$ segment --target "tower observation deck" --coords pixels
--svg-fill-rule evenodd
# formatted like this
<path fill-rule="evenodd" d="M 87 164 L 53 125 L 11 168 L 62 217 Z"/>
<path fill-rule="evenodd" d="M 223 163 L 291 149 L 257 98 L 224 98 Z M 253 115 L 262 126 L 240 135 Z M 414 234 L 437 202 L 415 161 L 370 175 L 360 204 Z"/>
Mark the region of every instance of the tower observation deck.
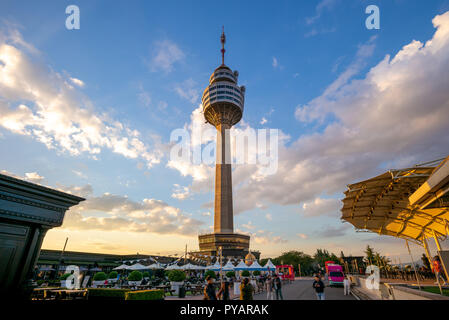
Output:
<path fill-rule="evenodd" d="M 214 234 L 200 235 L 199 240 L 200 251 L 212 255 L 216 255 L 220 246 L 224 256 L 230 256 L 243 257 L 249 251 L 249 236 L 234 233 L 233 218 L 232 177 L 230 138 L 230 129 L 241 120 L 243 114 L 245 98 L 245 86 L 238 86 L 238 71 L 232 71 L 229 67 L 224 64 L 224 56 L 225 52 L 224 45 L 226 40 L 224 31 L 221 36 L 222 52 L 222 64 L 214 70 L 209 80 L 209 86 L 205 89 L 202 97 L 203 111 L 206 122 L 212 124 L 217 130 L 216 161 L 215 190 L 214 213 Z"/>

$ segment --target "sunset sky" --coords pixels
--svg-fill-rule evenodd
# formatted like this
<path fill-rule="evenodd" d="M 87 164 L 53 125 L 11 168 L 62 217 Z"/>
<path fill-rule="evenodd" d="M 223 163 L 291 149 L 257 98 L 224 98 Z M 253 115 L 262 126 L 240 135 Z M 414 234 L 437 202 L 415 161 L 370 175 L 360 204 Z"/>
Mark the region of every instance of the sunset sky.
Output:
<path fill-rule="evenodd" d="M 259 165 L 236 165 L 233 172 L 235 228 L 239 232 L 251 234 L 251 248 L 262 252 L 262 257 L 276 256 L 287 250 L 300 250 L 311 254 L 319 247 L 337 253 L 360 255 L 368 243 L 389 257 L 409 260 L 404 241 L 368 233 L 357 233 L 352 226 L 340 220 L 341 199 L 348 184 L 380 174 L 386 170 L 402 168 L 449 155 L 449 0 L 422 1 L 416 0 L 374 1 L 344 0 L 255 2 L 251 1 L 42 1 L 2 0 L 0 6 L 0 172 L 85 197 L 86 201 L 67 212 L 63 226 L 47 232 L 43 248 L 60 249 L 69 236 L 67 250 L 112 253 L 174 254 L 198 249 L 197 234 L 210 232 L 213 224 L 213 206 L 214 166 L 170 161 L 170 133 L 179 128 L 190 130 L 195 123 L 207 129 L 201 111 L 201 95 L 213 70 L 221 63 L 219 38 L 223 24 L 226 32 L 226 65 L 240 73 L 239 83 L 246 86 L 245 110 L 236 132 L 252 129 L 278 129 L 280 133 L 278 170 L 275 174 L 259 175 Z M 380 30 L 367 30 L 365 7 L 375 3 L 380 9 Z M 68 30 L 65 25 L 67 5 L 76 4 L 80 10 L 80 30 Z M 422 253 L 416 245 L 412 247 L 417 256 Z"/>

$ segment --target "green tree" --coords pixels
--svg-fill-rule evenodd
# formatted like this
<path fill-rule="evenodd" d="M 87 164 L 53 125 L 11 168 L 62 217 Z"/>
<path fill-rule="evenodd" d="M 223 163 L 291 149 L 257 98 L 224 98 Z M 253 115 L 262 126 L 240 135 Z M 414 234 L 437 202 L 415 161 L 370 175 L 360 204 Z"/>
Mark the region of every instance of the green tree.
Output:
<path fill-rule="evenodd" d="M 331 253 L 325 249 L 317 249 L 317 250 L 313 257 L 316 264 L 320 264 L 318 265 L 322 268 L 326 267 L 325 266 L 325 262 L 328 261 L 332 261 L 336 264 L 340 264 L 340 259 L 333 253 Z"/>
<path fill-rule="evenodd" d="M 284 253 L 280 256 L 276 258 L 272 259 L 273 264 L 278 265 L 284 264 L 293 266 L 295 273 L 298 273 L 298 265 L 301 264 L 301 271 L 302 275 L 307 275 L 313 273 L 313 260 L 311 256 L 304 253 L 300 251 L 290 251 Z M 265 264 L 266 262 L 262 263 Z"/>
<path fill-rule="evenodd" d="M 366 254 L 365 261 L 369 264 L 373 264 L 374 260 L 374 256 L 375 254 L 374 249 L 367 245 L 367 247 L 365 251 L 365 256 Z"/>

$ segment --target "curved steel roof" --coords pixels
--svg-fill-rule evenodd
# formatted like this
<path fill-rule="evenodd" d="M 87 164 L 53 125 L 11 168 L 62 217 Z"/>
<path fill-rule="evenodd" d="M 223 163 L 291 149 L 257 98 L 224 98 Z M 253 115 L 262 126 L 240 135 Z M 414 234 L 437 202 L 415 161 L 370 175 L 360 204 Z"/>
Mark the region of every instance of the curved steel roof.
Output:
<path fill-rule="evenodd" d="M 436 171 L 436 167 L 422 166 L 397 170 L 391 170 L 376 177 L 349 185 L 344 197 L 341 219 L 350 223 L 358 230 L 365 231 L 407 239 L 421 244 L 424 238 L 434 237 L 434 231 L 436 236 L 443 239 L 447 236 L 449 228 L 449 204 L 441 201 L 437 204 L 424 207 L 415 204 L 411 205 L 409 199 L 428 179 Z"/>

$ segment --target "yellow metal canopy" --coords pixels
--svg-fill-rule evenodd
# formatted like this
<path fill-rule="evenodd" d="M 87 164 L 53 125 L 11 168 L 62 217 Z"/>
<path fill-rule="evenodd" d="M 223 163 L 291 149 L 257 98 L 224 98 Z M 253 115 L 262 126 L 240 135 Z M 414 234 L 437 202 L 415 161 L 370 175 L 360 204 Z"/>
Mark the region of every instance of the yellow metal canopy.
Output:
<path fill-rule="evenodd" d="M 411 204 L 409 199 L 441 166 L 419 166 L 398 170 L 391 170 L 371 179 L 349 185 L 344 197 L 341 219 L 350 223 L 358 230 L 372 232 L 382 235 L 388 235 L 413 241 L 422 244 L 423 239 L 435 236 L 441 239 L 445 239 L 448 233 L 449 209 L 448 201 L 441 201 L 431 204 L 427 202 L 425 207 L 415 204 Z"/>

